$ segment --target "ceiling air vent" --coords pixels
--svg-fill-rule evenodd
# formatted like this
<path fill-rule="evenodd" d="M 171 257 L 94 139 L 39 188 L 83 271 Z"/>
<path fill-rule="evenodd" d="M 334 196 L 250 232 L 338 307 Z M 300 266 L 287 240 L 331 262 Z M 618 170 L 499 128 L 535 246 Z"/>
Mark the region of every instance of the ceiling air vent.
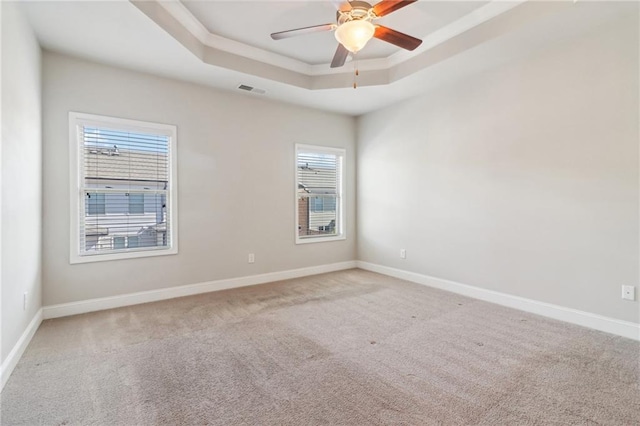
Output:
<path fill-rule="evenodd" d="M 242 84 L 240 84 L 237 88 L 241 90 L 251 92 L 253 93 L 262 95 L 266 93 L 266 91 L 262 89 L 254 88 L 254 87 Z"/>

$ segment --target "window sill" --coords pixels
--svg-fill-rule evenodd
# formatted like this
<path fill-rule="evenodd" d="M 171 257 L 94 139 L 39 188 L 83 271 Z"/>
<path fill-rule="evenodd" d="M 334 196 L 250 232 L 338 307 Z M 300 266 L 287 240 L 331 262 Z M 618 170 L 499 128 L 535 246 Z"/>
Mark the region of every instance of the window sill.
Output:
<path fill-rule="evenodd" d="M 313 237 L 301 238 L 297 236 L 296 237 L 296 244 L 301 244 L 318 243 L 336 241 L 346 240 L 346 236 L 344 235 L 336 235 L 338 236 L 324 237 Z"/>
<path fill-rule="evenodd" d="M 138 250 L 127 251 L 123 252 L 88 255 L 81 256 L 72 252 L 70 259 L 70 264 L 90 263 L 95 262 L 119 260 L 140 258 L 170 255 L 174 255 L 178 253 L 177 247 L 166 249 Z"/>

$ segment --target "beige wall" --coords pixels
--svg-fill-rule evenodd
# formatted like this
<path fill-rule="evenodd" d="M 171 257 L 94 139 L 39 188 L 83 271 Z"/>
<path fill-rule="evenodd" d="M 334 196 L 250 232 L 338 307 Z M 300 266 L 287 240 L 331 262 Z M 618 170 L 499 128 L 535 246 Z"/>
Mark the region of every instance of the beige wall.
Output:
<path fill-rule="evenodd" d="M 639 285 L 638 89 L 638 22 L 634 17 L 628 20 L 558 44 L 533 56 L 360 118 L 358 124 L 358 259 L 633 322 L 640 322 L 638 302 L 621 301 L 621 284 Z M 407 260 L 399 259 L 400 248 L 407 249 Z"/>
<path fill-rule="evenodd" d="M 41 176 L 41 51 L 34 35 L 15 4 L 8 2 L 0 2 L 1 14 L 2 95 L 1 180 L 2 184 L 1 215 L 1 333 L 0 354 L 3 363 L 41 306 Z M 23 310 L 23 295 L 28 292 L 27 307 Z"/>
<path fill-rule="evenodd" d="M 45 53 L 43 71 L 44 169 L 43 296 L 45 305 L 55 304 L 209 281 L 353 260 L 355 256 L 355 122 L 353 118 L 269 101 L 259 97 L 223 92 L 195 85 L 83 61 L 51 53 Z M 69 265 L 69 184 L 68 111 L 91 113 L 178 125 L 179 219 L 179 255 L 73 265 Z M 296 142 L 346 148 L 347 240 L 315 244 L 295 245 L 295 225 L 294 150 Z M 247 264 L 247 254 L 256 254 L 256 264 Z"/>

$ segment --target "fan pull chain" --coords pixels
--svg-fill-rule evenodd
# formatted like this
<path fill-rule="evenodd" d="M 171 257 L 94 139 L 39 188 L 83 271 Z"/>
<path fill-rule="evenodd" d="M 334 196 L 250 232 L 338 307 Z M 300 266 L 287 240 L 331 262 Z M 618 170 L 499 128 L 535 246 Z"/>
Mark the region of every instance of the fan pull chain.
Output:
<path fill-rule="evenodd" d="M 359 72 L 357 62 L 357 57 L 354 53 L 354 62 L 353 60 L 354 66 L 354 77 L 353 88 L 356 89 L 357 87 L 357 77 L 359 76 Z"/>

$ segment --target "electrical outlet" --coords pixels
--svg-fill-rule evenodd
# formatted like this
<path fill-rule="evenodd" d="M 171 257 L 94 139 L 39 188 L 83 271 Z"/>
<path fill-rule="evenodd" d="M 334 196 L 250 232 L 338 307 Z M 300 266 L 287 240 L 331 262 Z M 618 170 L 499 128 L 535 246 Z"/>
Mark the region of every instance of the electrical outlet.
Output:
<path fill-rule="evenodd" d="M 635 299 L 635 286 L 623 285 L 622 288 L 622 298 L 626 300 L 629 300 L 634 301 Z"/>
<path fill-rule="evenodd" d="M 255 263 L 255 254 L 253 253 L 249 253 L 248 256 L 248 263 L 253 264 L 251 263 Z"/>
<path fill-rule="evenodd" d="M 28 296 L 28 292 L 24 292 L 23 295 L 23 311 L 26 311 L 27 305 Z"/>
<path fill-rule="evenodd" d="M 400 252 L 400 258 L 405 259 L 406 259 L 406 251 L 405 249 L 401 249 Z"/>

